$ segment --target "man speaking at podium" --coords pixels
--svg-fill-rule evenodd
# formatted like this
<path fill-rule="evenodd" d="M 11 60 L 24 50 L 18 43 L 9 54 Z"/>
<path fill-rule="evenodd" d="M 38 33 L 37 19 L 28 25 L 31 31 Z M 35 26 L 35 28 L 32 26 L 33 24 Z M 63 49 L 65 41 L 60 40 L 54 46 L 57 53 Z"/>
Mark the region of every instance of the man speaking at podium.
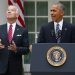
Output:
<path fill-rule="evenodd" d="M 52 21 L 47 24 L 44 26 L 42 26 L 40 31 L 38 39 L 38 43 L 69 43 L 73 42 L 72 39 L 72 34 L 73 36 L 72 31 L 72 27 L 74 29 L 73 25 L 64 21 L 63 19 L 64 13 L 64 5 L 58 2 L 58 3 L 53 4 L 50 11 L 51 11 L 51 15 Z"/>

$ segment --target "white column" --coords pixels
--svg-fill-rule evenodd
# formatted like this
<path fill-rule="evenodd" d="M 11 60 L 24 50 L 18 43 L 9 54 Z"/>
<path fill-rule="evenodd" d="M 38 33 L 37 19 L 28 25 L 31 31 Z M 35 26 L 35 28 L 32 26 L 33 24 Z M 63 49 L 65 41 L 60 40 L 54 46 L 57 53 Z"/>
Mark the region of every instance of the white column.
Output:
<path fill-rule="evenodd" d="M 5 22 L 6 24 L 6 12 L 8 4 L 8 0 L 0 0 L 0 25 L 4 24 Z"/>

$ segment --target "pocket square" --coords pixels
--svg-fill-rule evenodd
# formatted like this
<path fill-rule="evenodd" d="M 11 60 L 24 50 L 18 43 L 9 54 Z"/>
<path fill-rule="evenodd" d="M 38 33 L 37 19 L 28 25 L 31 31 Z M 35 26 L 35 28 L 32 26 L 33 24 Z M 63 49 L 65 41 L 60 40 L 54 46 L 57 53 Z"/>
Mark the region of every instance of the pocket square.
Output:
<path fill-rule="evenodd" d="M 18 36 L 23 36 L 21 34 L 17 34 L 19 35 L 15 35 Z"/>

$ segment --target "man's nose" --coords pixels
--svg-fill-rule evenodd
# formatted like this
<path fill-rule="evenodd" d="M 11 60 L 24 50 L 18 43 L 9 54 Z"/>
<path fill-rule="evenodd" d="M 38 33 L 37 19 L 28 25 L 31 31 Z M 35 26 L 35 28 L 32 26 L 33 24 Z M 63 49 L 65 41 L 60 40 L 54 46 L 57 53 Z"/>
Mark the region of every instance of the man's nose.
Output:
<path fill-rule="evenodd" d="M 8 11 L 8 13 L 11 13 L 11 11 Z"/>

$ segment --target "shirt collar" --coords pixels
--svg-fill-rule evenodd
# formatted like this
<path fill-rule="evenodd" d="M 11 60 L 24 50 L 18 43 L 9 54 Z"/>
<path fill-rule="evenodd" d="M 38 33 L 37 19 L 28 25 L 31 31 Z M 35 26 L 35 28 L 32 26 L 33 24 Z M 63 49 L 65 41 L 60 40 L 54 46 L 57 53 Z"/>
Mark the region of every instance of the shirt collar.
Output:
<path fill-rule="evenodd" d="M 56 30 L 56 25 L 59 24 L 59 29 L 62 30 L 63 22 L 63 18 L 62 20 L 57 23 L 58 22 L 54 22 L 54 26 Z"/>
<path fill-rule="evenodd" d="M 16 26 L 16 22 L 12 24 L 12 28 L 14 32 Z M 7 22 L 7 32 L 9 29 L 9 27 L 11 24 Z"/>
<path fill-rule="evenodd" d="M 14 26 L 16 26 L 16 22 L 12 24 L 12 28 Z M 10 26 L 11 24 L 7 22 L 7 25 Z"/>

